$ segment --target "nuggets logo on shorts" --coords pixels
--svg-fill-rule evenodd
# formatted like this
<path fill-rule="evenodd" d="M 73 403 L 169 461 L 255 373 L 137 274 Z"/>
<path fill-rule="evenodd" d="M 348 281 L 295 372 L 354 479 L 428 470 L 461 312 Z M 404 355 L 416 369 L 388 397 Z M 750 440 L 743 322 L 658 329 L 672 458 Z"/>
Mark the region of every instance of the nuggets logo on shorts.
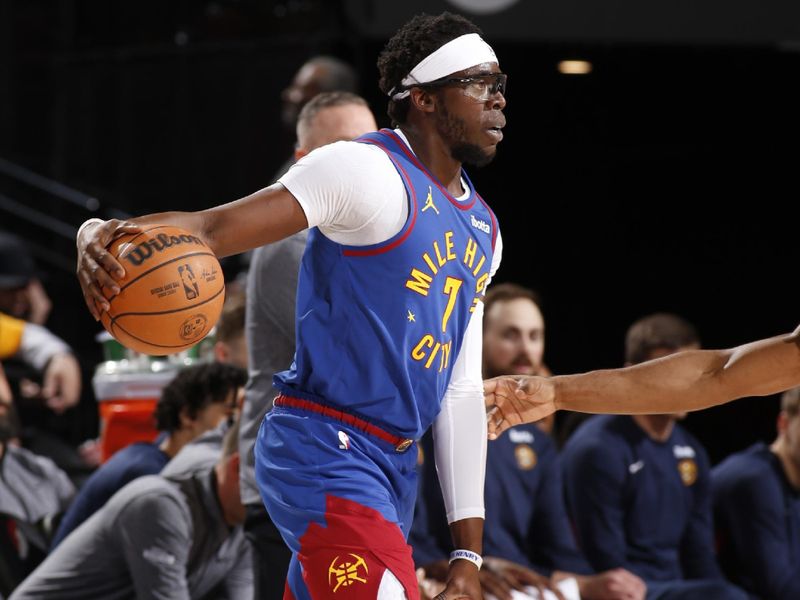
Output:
<path fill-rule="evenodd" d="M 684 459 L 679 461 L 677 467 L 682 481 L 685 486 L 691 486 L 696 482 L 698 473 L 697 465 L 693 459 Z"/>
<path fill-rule="evenodd" d="M 525 471 L 533 469 L 537 463 L 537 456 L 532 447 L 526 444 L 519 444 L 514 448 L 514 453 L 517 464 L 520 469 Z"/>
<path fill-rule="evenodd" d="M 334 593 L 338 591 L 340 587 L 347 587 L 357 582 L 367 584 L 368 567 L 364 559 L 358 555 L 350 553 L 349 556 L 355 560 L 351 560 L 346 559 L 340 562 L 340 557 L 337 555 L 333 560 L 330 565 L 328 573 L 328 582 Z M 363 568 L 363 576 L 360 570 Z"/>

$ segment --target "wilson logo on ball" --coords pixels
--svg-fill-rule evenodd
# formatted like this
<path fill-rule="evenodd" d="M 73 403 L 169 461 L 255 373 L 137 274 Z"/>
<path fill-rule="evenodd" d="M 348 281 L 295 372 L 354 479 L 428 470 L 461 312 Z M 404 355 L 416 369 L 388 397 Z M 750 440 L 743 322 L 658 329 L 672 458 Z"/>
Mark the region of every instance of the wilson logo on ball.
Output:
<path fill-rule="evenodd" d="M 207 248 L 206 244 L 201 240 L 195 236 L 187 234 L 177 235 L 172 235 L 161 233 L 154 236 L 150 239 L 137 245 L 128 251 L 128 253 L 123 258 L 135 266 L 139 266 L 145 261 L 152 257 L 154 252 L 162 252 L 167 249 L 180 244 L 195 245 Z"/>

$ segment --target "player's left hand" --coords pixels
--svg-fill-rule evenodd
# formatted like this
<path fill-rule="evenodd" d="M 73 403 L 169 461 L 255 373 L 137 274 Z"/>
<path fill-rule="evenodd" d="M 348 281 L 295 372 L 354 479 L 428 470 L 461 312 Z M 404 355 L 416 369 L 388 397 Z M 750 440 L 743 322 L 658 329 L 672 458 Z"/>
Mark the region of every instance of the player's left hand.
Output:
<path fill-rule="evenodd" d="M 447 577 L 446 586 L 444 590 L 433 599 L 435 600 L 483 600 L 479 576 L 479 571 L 476 565 L 466 560 L 454 560 L 450 565 Z"/>
<path fill-rule="evenodd" d="M 507 429 L 516 425 L 534 422 L 546 417 L 556 411 L 554 379 L 535 376 L 502 376 L 484 381 L 484 392 L 487 414 L 489 439 L 496 439 Z"/>

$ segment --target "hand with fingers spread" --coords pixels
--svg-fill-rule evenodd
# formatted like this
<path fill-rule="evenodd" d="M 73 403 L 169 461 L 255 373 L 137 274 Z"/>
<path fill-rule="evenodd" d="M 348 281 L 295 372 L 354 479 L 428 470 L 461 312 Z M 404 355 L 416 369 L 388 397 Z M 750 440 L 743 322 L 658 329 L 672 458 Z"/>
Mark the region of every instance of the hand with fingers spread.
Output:
<path fill-rule="evenodd" d="M 100 314 L 110 308 L 108 301 L 102 290 L 105 286 L 112 294 L 119 293 L 118 280 L 125 276 L 124 267 L 105 248 L 120 235 L 142 231 L 139 226 L 129 222 L 112 219 L 107 221 L 94 220 L 88 221 L 80 228 L 77 238 L 77 274 L 88 309 L 96 320 L 100 320 Z"/>
<path fill-rule="evenodd" d="M 560 600 L 564 600 L 563 596 L 551 579 L 524 566 L 498 557 L 485 557 L 483 567 L 480 573 L 481 584 L 484 592 L 493 595 L 499 600 L 512 600 L 512 590 L 524 591 L 528 588 L 537 589 L 540 598 L 544 598 L 545 589 L 551 592 Z"/>
<path fill-rule="evenodd" d="M 502 376 L 484 381 L 484 394 L 487 411 L 488 431 L 490 439 L 496 439 L 507 429 L 516 425 L 537 421 L 548 416 L 557 410 L 555 402 L 555 386 L 552 379 L 536 376 Z"/>

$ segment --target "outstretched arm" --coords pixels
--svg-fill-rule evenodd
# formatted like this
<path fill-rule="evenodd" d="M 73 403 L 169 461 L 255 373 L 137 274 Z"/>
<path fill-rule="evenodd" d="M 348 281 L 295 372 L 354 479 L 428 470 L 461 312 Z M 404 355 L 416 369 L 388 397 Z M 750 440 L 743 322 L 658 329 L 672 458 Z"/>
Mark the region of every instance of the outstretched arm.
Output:
<path fill-rule="evenodd" d="M 77 273 L 86 303 L 93 316 L 98 320 L 101 311 L 108 310 L 108 303 L 101 290 L 104 286 L 117 293 L 116 280 L 124 276 L 124 268 L 105 250 L 108 244 L 121 235 L 139 231 L 143 226 L 153 224 L 165 224 L 180 227 L 201 238 L 219 258 L 242 252 L 286 237 L 309 226 L 305 214 L 293 195 L 280 184 L 275 184 L 239 200 L 209 209 L 195 212 L 168 212 L 152 214 L 125 221 L 113 220 L 91 223 L 81 228 L 77 241 L 78 259 Z"/>
<path fill-rule="evenodd" d="M 697 350 L 682 352 L 622 369 L 602 370 L 547 379 L 535 377 L 502 377 L 486 381 L 484 385 L 487 406 L 491 409 L 489 424 L 489 437 L 495 437 L 513 425 L 540 419 L 559 409 L 590 413 L 638 414 L 662 414 L 703 409 L 746 396 L 761 396 L 776 393 L 800 384 L 800 326 L 792 333 L 754 342 L 726 350 Z"/>

